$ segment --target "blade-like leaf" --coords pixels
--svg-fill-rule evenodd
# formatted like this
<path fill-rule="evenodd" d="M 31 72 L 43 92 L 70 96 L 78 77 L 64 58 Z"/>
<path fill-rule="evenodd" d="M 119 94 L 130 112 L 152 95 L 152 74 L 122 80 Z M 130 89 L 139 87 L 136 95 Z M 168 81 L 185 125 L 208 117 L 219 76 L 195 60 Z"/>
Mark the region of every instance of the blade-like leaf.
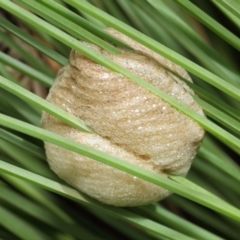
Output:
<path fill-rule="evenodd" d="M 85 156 L 109 165 L 131 174 L 162 187 L 166 188 L 176 193 L 213 209 L 229 216 L 235 219 L 240 221 L 240 210 L 236 209 L 230 205 L 226 203 L 220 199 L 209 194 L 205 194 L 203 191 L 199 192 L 195 189 L 190 188 L 184 185 L 176 183 L 160 175 L 144 169 L 128 162 L 100 151 L 79 143 L 73 141 L 58 135 L 50 132 L 25 123 L 0 114 L 0 125 L 22 132 L 26 132 L 30 135 L 73 151 Z"/>

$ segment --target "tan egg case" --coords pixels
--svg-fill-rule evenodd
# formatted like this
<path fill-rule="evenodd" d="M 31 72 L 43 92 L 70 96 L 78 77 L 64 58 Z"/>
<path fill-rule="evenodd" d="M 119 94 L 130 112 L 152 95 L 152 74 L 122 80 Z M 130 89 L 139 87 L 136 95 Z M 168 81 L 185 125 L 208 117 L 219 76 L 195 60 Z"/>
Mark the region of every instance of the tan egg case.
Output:
<path fill-rule="evenodd" d="M 105 152 L 125 160 L 166 177 L 168 173 L 186 176 L 204 135 L 204 130 L 195 122 L 185 115 L 177 111 L 167 103 L 123 76 L 108 69 L 90 60 L 72 49 L 68 64 L 60 70 L 47 98 L 50 102 L 80 118 L 93 130 L 95 134 L 81 132 L 64 123 L 47 113 L 42 114 L 42 127 L 51 131 L 73 140 Z M 46 153 L 51 168 L 59 176 L 77 189 L 104 203 L 119 206 L 134 206 L 143 205 L 158 201 L 169 195 L 169 191 L 131 175 L 99 162 L 49 143 L 45 142 Z M 127 69 L 178 100 L 203 116 L 202 108 L 193 100 L 193 91 L 181 80 L 165 69 L 168 69 L 186 79 L 192 81 L 185 70 L 140 44 L 113 29 L 105 30 L 132 47 L 134 51 L 120 48 L 122 54 L 116 55 L 112 54 L 90 43 L 84 43 L 89 47 L 109 58 L 114 62 Z"/>

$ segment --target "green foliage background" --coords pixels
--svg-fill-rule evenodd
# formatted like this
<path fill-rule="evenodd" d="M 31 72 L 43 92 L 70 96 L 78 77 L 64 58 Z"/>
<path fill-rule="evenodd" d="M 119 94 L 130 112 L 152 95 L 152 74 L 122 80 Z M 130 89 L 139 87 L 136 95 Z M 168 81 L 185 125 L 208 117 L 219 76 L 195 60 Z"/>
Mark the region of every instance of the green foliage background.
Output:
<path fill-rule="evenodd" d="M 0 43 L 8 47 L 0 53 L 0 239 L 23 239 L 40 240 L 47 239 L 67 240 L 78 239 L 88 240 L 95 239 L 143 239 L 201 239 L 205 240 L 224 239 L 239 240 L 240 214 L 240 171 L 239 167 L 240 139 L 240 79 L 239 58 L 240 42 L 239 38 L 240 18 L 240 2 L 236 0 L 192 0 L 88 0 L 0 0 Z M 196 121 L 207 130 L 206 136 L 187 178 L 169 175 L 167 179 L 130 164 L 126 161 L 74 142 L 40 128 L 41 110 L 49 112 L 63 121 L 83 131 L 91 131 L 82 121 L 47 102 L 37 95 L 39 89 L 43 92 L 52 85 L 56 72 L 54 62 L 60 66 L 66 64 L 71 47 L 98 63 L 124 75 L 163 99 Z M 117 208 L 101 204 L 69 187 L 52 172 L 47 165 L 42 140 L 48 141 L 97 160 L 169 189 L 176 193 L 159 203 L 133 208 Z M 169 96 L 123 68 L 84 46 L 78 39 L 90 41 L 113 53 L 118 53 L 116 46 L 122 43 L 106 34 L 102 29 L 107 26 L 113 27 L 185 68 L 192 76 L 194 84 L 189 84 L 197 94 L 196 100 L 203 108 L 208 118 L 201 117 Z M 21 78 L 31 78 L 30 88 L 24 89 L 15 72 L 21 73 Z M 26 46 L 33 46 L 31 52 Z"/>

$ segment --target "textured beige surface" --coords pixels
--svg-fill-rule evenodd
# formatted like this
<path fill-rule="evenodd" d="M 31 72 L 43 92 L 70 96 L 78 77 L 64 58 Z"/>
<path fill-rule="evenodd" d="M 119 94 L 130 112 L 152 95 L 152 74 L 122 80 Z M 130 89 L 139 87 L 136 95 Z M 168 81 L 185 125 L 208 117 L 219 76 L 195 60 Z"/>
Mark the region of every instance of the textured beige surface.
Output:
<path fill-rule="evenodd" d="M 87 125 L 93 129 L 96 134 L 83 133 L 61 122 L 47 113 L 43 113 L 42 120 L 42 127 L 71 139 L 111 154 L 147 169 L 165 176 L 169 173 L 184 175 L 188 172 L 189 168 L 204 135 L 203 129 L 196 123 L 186 116 L 177 111 L 160 99 L 124 77 L 120 74 L 111 71 L 102 66 L 95 63 L 73 50 L 70 55 L 69 64 L 60 71 L 48 95 L 47 100 L 85 121 Z M 169 195 L 169 191 L 108 166 L 51 144 L 45 143 L 46 152 L 50 166 L 59 176 L 76 188 L 105 203 L 117 206 L 134 206 L 146 204 L 157 201 Z M 123 50 L 121 55 L 113 55 L 89 43 L 84 43 L 89 47 L 101 53 L 120 65 L 133 72 L 155 86 L 161 89 L 199 113 L 203 115 L 201 108 L 196 104 L 190 94 L 192 92 L 186 84 L 165 70 L 162 66 L 169 69 L 190 80 L 189 76 L 183 69 L 123 35 L 112 29 L 108 29 L 107 31 L 131 45 L 136 51 Z"/>

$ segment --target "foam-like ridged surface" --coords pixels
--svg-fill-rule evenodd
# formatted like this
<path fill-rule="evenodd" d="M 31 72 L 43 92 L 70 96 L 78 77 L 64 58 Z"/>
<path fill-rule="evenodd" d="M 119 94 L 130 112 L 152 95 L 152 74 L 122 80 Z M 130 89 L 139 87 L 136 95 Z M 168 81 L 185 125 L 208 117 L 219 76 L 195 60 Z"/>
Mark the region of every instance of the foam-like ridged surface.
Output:
<path fill-rule="evenodd" d="M 175 110 L 170 105 L 119 74 L 111 71 L 102 66 L 95 63 L 73 50 L 70 55 L 69 64 L 61 69 L 48 95 L 47 100 L 85 121 L 87 125 L 91 127 L 96 134 L 83 133 L 65 124 L 47 113 L 43 113 L 42 124 L 44 128 L 79 142 L 116 156 L 154 172 L 166 176 L 166 173 L 172 173 L 186 175 L 193 159 L 204 135 L 203 129 L 191 119 Z M 108 166 L 51 144 L 45 143 L 46 152 L 50 166 L 59 176 L 76 188 L 105 203 L 117 206 L 134 206 L 146 204 L 157 201 L 169 195 L 169 191 Z M 84 43 L 89 47 L 108 57 L 113 61 L 133 72 L 150 83 L 171 95 L 203 116 L 202 109 L 195 103 L 191 95 L 193 93 L 185 83 L 164 69 L 167 68 L 190 81 L 189 75 L 183 69 L 113 29 L 107 29 L 108 32 L 130 45 L 136 51 L 122 50 L 122 54 L 118 55 L 111 54 L 90 43 Z"/>

